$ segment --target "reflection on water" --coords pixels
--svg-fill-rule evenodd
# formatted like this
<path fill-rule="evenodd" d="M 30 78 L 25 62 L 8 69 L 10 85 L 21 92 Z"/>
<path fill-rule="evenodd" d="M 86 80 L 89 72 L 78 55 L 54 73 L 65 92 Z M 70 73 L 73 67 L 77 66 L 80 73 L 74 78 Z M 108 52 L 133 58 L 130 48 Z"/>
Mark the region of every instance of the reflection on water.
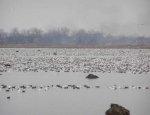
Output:
<path fill-rule="evenodd" d="M 13 72 L 3 73 L 0 76 L 0 84 L 15 85 L 15 86 L 20 85 L 24 85 L 24 84 L 28 85 L 32 84 L 33 85 L 54 85 L 58 84 L 63 85 L 73 84 L 82 86 L 86 84 L 92 86 L 98 85 L 102 87 L 98 88 L 88 88 L 90 89 L 82 88 L 79 90 L 74 90 L 69 88 L 67 89 L 51 88 L 47 91 L 43 90 L 29 89 L 24 92 L 19 92 L 15 90 L 8 92 L 2 89 L 0 91 L 0 114 L 3 115 L 61 115 L 104 115 L 106 110 L 108 109 L 111 103 L 116 103 L 121 105 L 125 107 L 131 111 L 131 115 L 149 115 L 150 99 L 149 101 L 150 93 L 150 89 L 146 90 L 142 89 L 140 90 L 136 89 L 120 90 L 111 90 L 107 88 L 103 88 L 107 85 L 108 86 L 114 85 L 121 86 L 127 85 L 126 86 L 132 85 L 139 86 L 150 86 L 150 80 L 149 75 L 145 74 L 140 75 L 130 74 L 120 74 L 94 73 L 101 78 L 94 80 L 89 80 L 85 78 L 88 74 L 86 73 L 61 73 L 50 72 L 46 73 L 42 72 L 38 73 L 30 73 L 32 72 L 24 73 L 23 72 L 17 73 Z M 10 95 L 10 99 L 6 98 Z"/>

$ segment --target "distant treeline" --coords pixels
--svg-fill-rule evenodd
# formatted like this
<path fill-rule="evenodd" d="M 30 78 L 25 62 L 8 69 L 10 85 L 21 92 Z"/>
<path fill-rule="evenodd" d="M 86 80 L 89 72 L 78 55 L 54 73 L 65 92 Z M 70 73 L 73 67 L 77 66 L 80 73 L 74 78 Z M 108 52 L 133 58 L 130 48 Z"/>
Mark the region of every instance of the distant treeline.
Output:
<path fill-rule="evenodd" d="M 102 32 L 92 31 L 79 30 L 77 31 L 71 31 L 67 28 L 55 29 L 44 32 L 40 29 L 36 28 L 34 28 L 26 30 L 25 29 L 20 31 L 16 28 L 13 28 L 10 32 L 6 32 L 1 29 L 0 30 L 0 44 L 52 44 L 71 45 L 81 45 L 79 44 L 88 45 L 99 45 L 97 44 L 104 45 L 143 45 L 150 45 L 150 38 L 143 36 L 124 36 L 126 35 L 115 36 L 103 34 Z"/>

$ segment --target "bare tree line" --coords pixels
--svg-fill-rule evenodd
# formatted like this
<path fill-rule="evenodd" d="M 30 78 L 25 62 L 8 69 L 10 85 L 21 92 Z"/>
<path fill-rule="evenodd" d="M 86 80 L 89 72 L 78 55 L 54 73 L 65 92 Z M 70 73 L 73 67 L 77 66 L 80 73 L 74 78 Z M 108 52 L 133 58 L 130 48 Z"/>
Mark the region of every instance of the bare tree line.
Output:
<path fill-rule="evenodd" d="M 78 44 L 91 45 L 96 45 L 100 44 L 105 45 L 105 44 L 110 45 L 150 45 L 150 39 L 149 37 L 141 36 L 124 36 L 126 35 L 115 36 L 103 34 L 102 32 L 92 31 L 87 31 L 83 30 L 73 31 L 71 32 L 68 28 L 64 28 L 49 30 L 47 32 L 43 32 L 41 29 L 35 28 L 30 29 L 26 30 L 26 29 L 19 31 L 18 28 L 13 28 L 10 32 L 6 32 L 2 29 L 0 29 L 0 44 L 54 44 L 69 45 L 73 44 L 74 45 Z"/>

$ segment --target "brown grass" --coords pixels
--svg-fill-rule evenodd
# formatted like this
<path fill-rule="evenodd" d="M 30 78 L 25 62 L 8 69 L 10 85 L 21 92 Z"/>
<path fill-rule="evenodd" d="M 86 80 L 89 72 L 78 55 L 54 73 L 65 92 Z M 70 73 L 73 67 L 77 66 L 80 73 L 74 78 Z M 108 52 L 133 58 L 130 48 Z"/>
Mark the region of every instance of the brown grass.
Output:
<path fill-rule="evenodd" d="M 116 49 L 114 48 L 119 49 L 117 48 L 122 49 L 150 49 L 150 45 L 41 45 L 27 44 L 10 44 L 4 45 L 6 44 L 0 44 L 0 48 L 108 48 L 108 49 L 112 48 Z"/>

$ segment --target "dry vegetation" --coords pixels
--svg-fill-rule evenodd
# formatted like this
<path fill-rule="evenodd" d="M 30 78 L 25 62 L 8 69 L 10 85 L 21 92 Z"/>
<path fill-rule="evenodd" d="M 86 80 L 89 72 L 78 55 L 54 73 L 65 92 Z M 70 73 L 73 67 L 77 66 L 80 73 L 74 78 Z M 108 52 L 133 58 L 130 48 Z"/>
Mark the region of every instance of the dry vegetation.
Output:
<path fill-rule="evenodd" d="M 8 44 L 6 45 L 2 44 L 1 43 L 0 48 L 118 48 L 133 49 L 150 49 L 150 45 L 42 45 L 28 44 Z"/>

